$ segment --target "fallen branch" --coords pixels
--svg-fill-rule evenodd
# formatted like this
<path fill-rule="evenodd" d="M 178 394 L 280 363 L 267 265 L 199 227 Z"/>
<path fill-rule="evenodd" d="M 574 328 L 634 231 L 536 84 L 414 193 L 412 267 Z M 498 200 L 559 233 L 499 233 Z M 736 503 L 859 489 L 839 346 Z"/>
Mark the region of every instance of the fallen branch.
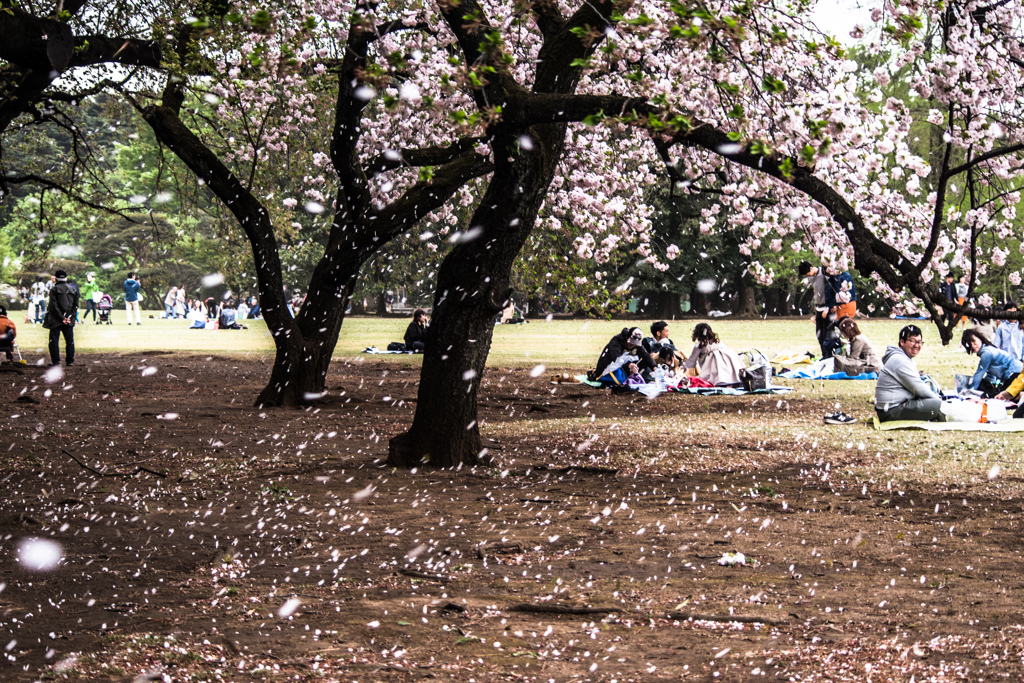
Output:
<path fill-rule="evenodd" d="M 561 473 L 567 473 L 571 471 L 576 471 L 597 474 L 609 474 L 614 475 L 619 472 L 619 468 L 611 468 L 587 465 L 572 465 L 564 467 L 551 467 L 542 464 L 533 466 L 532 469 L 540 471 L 549 471 Z"/>
<path fill-rule="evenodd" d="M 598 607 L 576 607 L 567 605 L 553 604 L 541 604 L 523 603 L 510 607 L 509 611 L 516 612 L 562 614 L 567 615 L 583 615 L 606 614 L 624 611 L 620 608 Z"/>
<path fill-rule="evenodd" d="M 441 582 L 450 582 L 457 581 L 456 577 L 432 574 L 415 570 L 401 568 L 397 570 L 399 574 L 412 578 L 416 578 L 436 581 Z"/>
<path fill-rule="evenodd" d="M 145 467 L 139 466 L 133 471 L 129 473 L 105 473 L 97 470 L 87 465 L 66 450 L 62 449 L 62 452 L 76 462 L 83 468 L 101 477 L 119 477 L 130 478 L 141 472 L 144 472 L 162 478 L 166 478 L 167 474 L 152 470 Z"/>
<path fill-rule="evenodd" d="M 760 623 L 771 626 L 787 624 L 787 622 L 759 616 L 729 615 L 711 615 L 681 612 L 669 612 L 665 618 L 670 620 L 685 621 L 692 619 L 696 621 L 731 622 L 747 623 L 751 624 Z"/>

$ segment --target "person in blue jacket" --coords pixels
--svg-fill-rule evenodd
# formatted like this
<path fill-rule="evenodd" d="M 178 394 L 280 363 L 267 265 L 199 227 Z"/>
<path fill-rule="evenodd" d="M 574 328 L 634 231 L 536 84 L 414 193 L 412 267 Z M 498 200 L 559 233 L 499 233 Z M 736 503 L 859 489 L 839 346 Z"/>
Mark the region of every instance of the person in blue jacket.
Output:
<path fill-rule="evenodd" d="M 1013 358 L 1010 354 L 995 347 L 972 329 L 966 329 L 962 335 L 961 344 L 969 354 L 973 353 L 979 356 L 978 366 L 969 384 L 970 389 L 979 390 L 988 398 L 992 398 L 997 394 L 1005 390 L 1021 372 L 1024 366 L 1020 360 Z"/>
<path fill-rule="evenodd" d="M 124 294 L 128 324 L 131 324 L 133 310 L 135 314 L 136 325 L 141 325 L 141 303 L 140 290 L 141 284 L 134 272 L 130 272 L 124 283 Z"/>

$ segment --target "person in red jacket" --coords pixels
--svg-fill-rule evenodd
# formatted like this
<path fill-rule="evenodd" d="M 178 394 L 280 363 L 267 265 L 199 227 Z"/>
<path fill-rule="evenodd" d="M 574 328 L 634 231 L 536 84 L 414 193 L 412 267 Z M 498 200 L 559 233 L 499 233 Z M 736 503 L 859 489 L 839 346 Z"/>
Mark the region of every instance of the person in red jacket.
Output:
<path fill-rule="evenodd" d="M 5 352 L 8 362 L 13 361 L 13 343 L 17 335 L 16 325 L 8 318 L 6 308 L 0 305 L 0 351 Z"/>

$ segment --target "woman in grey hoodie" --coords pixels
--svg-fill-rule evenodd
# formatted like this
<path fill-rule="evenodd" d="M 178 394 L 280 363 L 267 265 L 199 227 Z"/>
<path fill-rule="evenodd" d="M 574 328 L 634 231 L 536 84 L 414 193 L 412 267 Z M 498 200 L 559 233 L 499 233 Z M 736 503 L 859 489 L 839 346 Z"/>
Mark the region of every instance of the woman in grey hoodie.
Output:
<path fill-rule="evenodd" d="M 940 416 L 942 400 L 922 379 L 913 360 L 919 353 L 922 347 L 922 331 L 914 325 L 907 325 L 899 333 L 899 346 L 888 346 L 883 356 L 884 366 L 877 381 L 875 399 L 875 409 L 880 421 L 909 420 L 932 420 Z"/>

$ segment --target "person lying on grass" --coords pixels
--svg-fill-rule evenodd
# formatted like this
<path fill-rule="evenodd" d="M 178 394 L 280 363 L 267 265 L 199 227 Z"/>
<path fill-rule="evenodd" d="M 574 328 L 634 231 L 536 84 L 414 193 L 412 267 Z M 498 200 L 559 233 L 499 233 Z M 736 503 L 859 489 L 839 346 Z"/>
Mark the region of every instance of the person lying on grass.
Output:
<path fill-rule="evenodd" d="M 979 358 L 978 366 L 969 384 L 969 389 L 981 391 L 984 397 L 991 398 L 1006 390 L 1017 376 L 1024 370 L 1024 364 L 986 340 L 972 328 L 963 331 L 961 344 L 969 354 L 976 354 Z"/>
<path fill-rule="evenodd" d="M 921 351 L 923 344 L 922 331 L 916 325 L 908 325 L 900 330 L 898 346 L 888 346 L 883 358 L 884 365 L 877 382 L 875 397 L 875 408 L 879 421 L 914 420 L 932 421 L 940 416 L 942 400 L 922 378 L 913 360 Z"/>

